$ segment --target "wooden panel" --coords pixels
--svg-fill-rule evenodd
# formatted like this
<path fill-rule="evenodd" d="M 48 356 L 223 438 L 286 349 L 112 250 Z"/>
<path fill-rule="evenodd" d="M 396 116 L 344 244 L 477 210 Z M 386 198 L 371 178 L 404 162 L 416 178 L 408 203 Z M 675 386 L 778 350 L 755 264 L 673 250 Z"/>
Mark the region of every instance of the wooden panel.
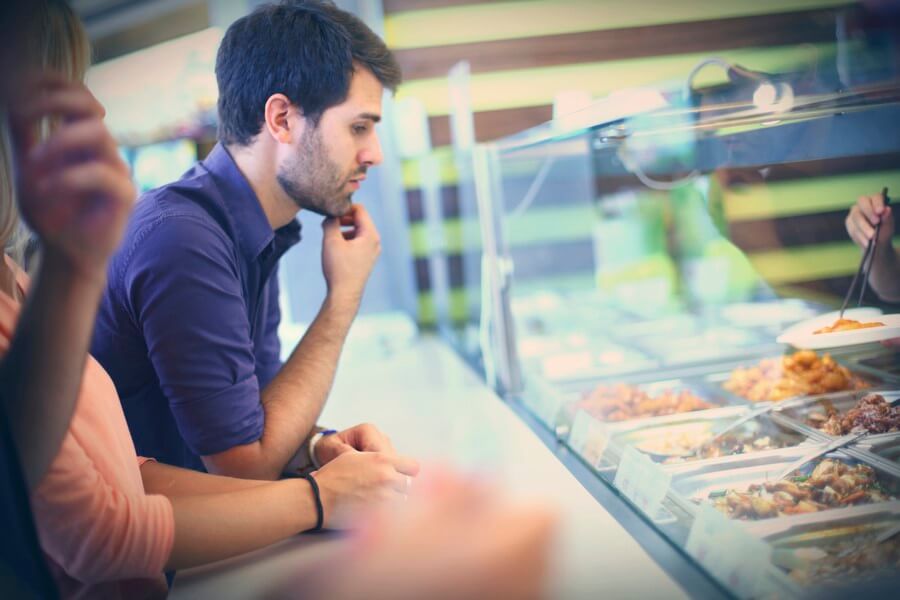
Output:
<path fill-rule="evenodd" d="M 418 10 L 424 10 L 457 6 L 483 4 L 485 0 L 383 0 L 383 12 L 388 15 L 400 12 Z M 511 0 L 490 0 L 495 4 Z"/>
<path fill-rule="evenodd" d="M 603 96 L 615 90 L 646 85 L 659 85 L 661 81 L 682 80 L 698 62 L 709 57 L 710 51 L 702 52 L 550 66 L 472 74 L 470 81 L 470 98 L 474 110 L 478 111 L 537 106 L 552 103 L 554 96 L 560 91 L 578 89 L 595 96 Z M 815 66 L 831 59 L 835 52 L 835 43 L 827 42 L 753 48 L 724 49 L 715 53 L 722 58 L 764 72 L 781 72 L 811 69 Z M 445 115 L 450 113 L 451 95 L 447 79 L 435 77 L 413 80 L 401 85 L 396 94 L 397 101 L 413 96 L 423 103 L 428 115 Z M 702 87 L 724 83 L 728 80 L 723 69 L 704 69 L 695 77 L 695 87 Z"/>
<path fill-rule="evenodd" d="M 468 59 L 473 73 L 546 66 L 709 51 L 735 48 L 829 41 L 835 38 L 835 10 L 827 9 L 782 14 L 754 16 L 705 21 L 556 35 L 539 37 L 420 48 L 394 51 L 406 80 L 445 76 L 453 64 Z"/>
<path fill-rule="evenodd" d="M 752 252 L 827 242 L 839 242 L 849 240 L 844 224 L 847 213 L 846 209 L 810 215 L 795 216 L 775 219 L 739 222 L 730 224 L 730 236 L 733 243 L 745 252 Z"/>
<path fill-rule="evenodd" d="M 548 105 L 539 106 L 485 111 L 474 113 L 475 139 L 480 142 L 498 139 L 541 124 L 548 121 L 552 118 L 552 106 Z M 432 147 L 438 147 L 448 145 L 452 143 L 449 116 L 442 115 L 429 118 L 429 125 Z"/>
<path fill-rule="evenodd" d="M 731 0 L 715 2 L 708 0 L 608 0 L 525 0 L 516 2 L 482 2 L 424 10 L 412 10 L 386 15 L 383 36 L 391 49 L 405 49 L 526 38 L 591 31 L 620 29 L 761 15 L 784 13 L 852 5 L 857 3 L 846 0 Z"/>

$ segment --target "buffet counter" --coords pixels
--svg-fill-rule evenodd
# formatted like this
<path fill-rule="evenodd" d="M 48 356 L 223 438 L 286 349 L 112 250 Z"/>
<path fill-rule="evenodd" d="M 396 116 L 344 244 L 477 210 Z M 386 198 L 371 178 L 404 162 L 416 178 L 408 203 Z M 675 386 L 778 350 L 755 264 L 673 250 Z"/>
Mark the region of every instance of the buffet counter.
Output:
<path fill-rule="evenodd" d="M 349 352 L 341 366 L 321 423 L 338 428 L 370 420 L 389 434 L 400 452 L 420 458 L 424 467 L 438 462 L 489 475 L 513 498 L 545 500 L 560 512 L 560 530 L 553 553 L 553 571 L 547 596 L 555 598 L 630 597 L 674 599 L 686 596 L 676 580 L 655 561 L 627 529 L 590 494 L 542 440 L 448 347 L 434 336 L 415 337 L 402 347 L 373 352 Z M 209 566 L 178 572 L 170 597 L 174 600 L 205 598 L 254 598 L 266 596 L 285 578 L 324 558 L 342 543 L 340 535 L 300 535 L 268 548 Z M 695 594 L 699 591 L 690 580 L 680 579 Z M 667 546 L 657 536 L 649 545 Z"/>

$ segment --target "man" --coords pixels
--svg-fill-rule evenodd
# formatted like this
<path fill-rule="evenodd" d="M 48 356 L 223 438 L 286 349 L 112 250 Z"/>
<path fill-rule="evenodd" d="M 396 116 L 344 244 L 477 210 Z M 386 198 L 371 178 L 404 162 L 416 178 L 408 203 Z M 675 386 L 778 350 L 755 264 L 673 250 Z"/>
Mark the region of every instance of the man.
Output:
<path fill-rule="evenodd" d="M 367 278 L 380 251 L 379 234 L 365 209 L 351 202 L 368 169 L 381 163 L 382 156 L 375 125 L 380 119 L 383 88 L 394 89 L 400 80 L 400 68 L 382 41 L 356 17 L 325 1 L 309 0 L 262 6 L 234 23 L 225 34 L 217 56 L 219 143 L 207 158 L 174 183 L 147 193 L 139 202 L 122 247 L 110 265 L 108 286 L 101 307 L 91 351 L 115 380 L 138 452 L 165 462 L 237 477 L 275 479 L 291 464 L 318 466 L 347 451 L 393 452 L 390 441 L 373 426 L 363 425 L 332 435 L 316 435 L 314 426 L 329 392 L 343 342 L 358 309 Z M 282 365 L 276 331 L 279 320 L 277 269 L 279 258 L 301 238 L 295 215 L 303 209 L 325 216 L 322 265 L 328 292 L 319 313 L 289 359 Z"/>

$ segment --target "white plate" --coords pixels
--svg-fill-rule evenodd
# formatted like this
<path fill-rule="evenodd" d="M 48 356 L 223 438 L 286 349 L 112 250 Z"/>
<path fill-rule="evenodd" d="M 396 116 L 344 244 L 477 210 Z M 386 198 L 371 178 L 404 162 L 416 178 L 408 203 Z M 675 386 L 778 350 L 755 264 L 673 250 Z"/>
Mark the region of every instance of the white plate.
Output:
<path fill-rule="evenodd" d="M 791 345 L 795 347 L 807 349 L 821 349 L 870 343 L 893 338 L 900 338 L 900 314 L 883 315 L 881 309 L 871 308 L 855 308 L 844 311 L 844 318 L 862 322 L 877 321 L 884 323 L 884 326 L 819 334 L 813 334 L 814 331 L 832 324 L 839 318 L 839 311 L 828 313 L 796 324 L 788 328 L 777 338 L 777 342 Z"/>

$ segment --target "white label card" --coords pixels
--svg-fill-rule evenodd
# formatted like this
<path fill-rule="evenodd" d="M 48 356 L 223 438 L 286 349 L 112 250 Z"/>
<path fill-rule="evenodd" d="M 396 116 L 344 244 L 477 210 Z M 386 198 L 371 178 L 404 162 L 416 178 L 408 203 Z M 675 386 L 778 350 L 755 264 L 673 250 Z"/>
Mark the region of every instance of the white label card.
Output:
<path fill-rule="evenodd" d="M 686 542 L 685 550 L 727 588 L 731 590 L 741 598 L 753 598 L 764 592 L 768 578 L 767 572 L 771 562 L 771 547 L 765 542 L 752 536 L 739 522 L 729 519 L 709 504 L 700 505 Z"/>
<path fill-rule="evenodd" d="M 592 467 L 597 468 L 609 442 L 611 434 L 607 425 L 598 420 L 585 410 L 581 409 L 576 413 L 568 438 L 569 447 L 587 461 Z"/>
<path fill-rule="evenodd" d="M 670 485 L 672 474 L 666 471 L 644 454 L 632 446 L 627 446 L 624 451 L 618 467 L 614 481 L 615 487 L 634 504 L 652 518 L 656 516 L 660 508 Z"/>

